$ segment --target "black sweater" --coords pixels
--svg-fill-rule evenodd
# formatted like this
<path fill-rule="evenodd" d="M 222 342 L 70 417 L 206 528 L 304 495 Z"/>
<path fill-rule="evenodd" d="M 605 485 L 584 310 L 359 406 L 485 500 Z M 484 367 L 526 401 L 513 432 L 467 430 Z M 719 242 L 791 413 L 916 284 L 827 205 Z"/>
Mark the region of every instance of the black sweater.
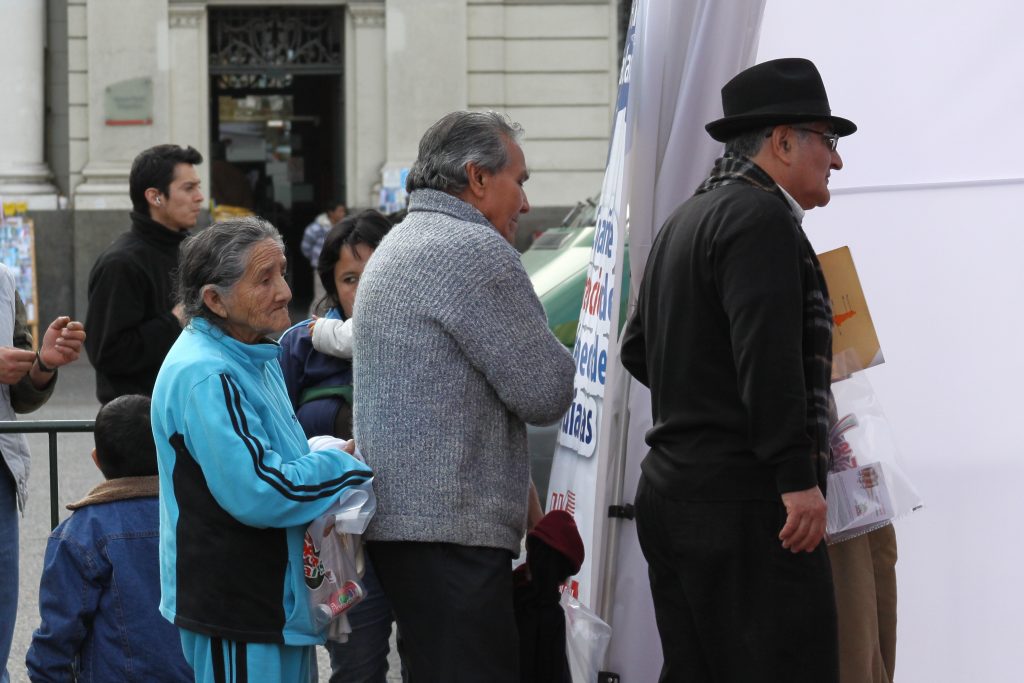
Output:
<path fill-rule="evenodd" d="M 677 498 L 712 500 L 745 499 L 777 500 L 780 493 L 807 489 L 819 483 L 814 462 L 815 440 L 806 426 L 809 407 L 804 365 L 804 301 L 820 288 L 816 274 L 806 268 L 808 242 L 784 197 L 740 182 L 694 196 L 673 213 L 655 240 L 641 286 L 637 309 L 624 334 L 620 358 L 630 373 L 652 389 L 653 428 L 645 436 L 652 449 L 641 465 L 644 475 L 659 491 Z"/>
<path fill-rule="evenodd" d="M 164 357 L 180 333 L 180 325 L 171 311 L 174 305 L 172 277 L 178 263 L 178 248 L 188 233 L 173 231 L 146 216 L 133 212 L 131 229 L 120 235 L 99 257 L 91 270 L 88 285 L 87 337 L 85 345 L 89 358 L 96 371 L 97 397 L 103 404 L 124 394 L 137 393 L 150 395 Z"/>

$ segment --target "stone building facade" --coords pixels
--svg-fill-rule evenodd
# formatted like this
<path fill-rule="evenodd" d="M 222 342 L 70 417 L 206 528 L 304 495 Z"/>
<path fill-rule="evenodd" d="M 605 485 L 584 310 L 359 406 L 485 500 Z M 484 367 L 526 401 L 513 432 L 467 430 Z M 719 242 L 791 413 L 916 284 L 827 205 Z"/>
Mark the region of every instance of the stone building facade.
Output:
<path fill-rule="evenodd" d="M 418 139 L 429 124 L 448 111 L 467 108 L 503 110 L 526 128 L 525 150 L 532 177 L 527 188 L 533 211 L 523 220 L 524 231 L 555 224 L 575 202 L 599 191 L 607 152 L 625 9 L 623 0 L 215 0 L 0 0 L 0 28 L 9 57 L 0 68 L 5 104 L 0 110 L 0 198 L 25 202 L 36 225 L 36 258 L 41 321 L 65 312 L 84 317 L 86 278 L 96 255 L 128 225 L 128 173 L 132 157 L 147 146 L 167 142 L 196 146 L 208 161 L 198 168 L 209 196 L 214 155 L 239 167 L 253 181 L 258 211 L 276 221 L 290 246 L 327 199 L 342 198 L 352 207 L 377 206 L 415 156 Z M 302 263 L 293 287 L 300 298 L 309 267 Z"/>

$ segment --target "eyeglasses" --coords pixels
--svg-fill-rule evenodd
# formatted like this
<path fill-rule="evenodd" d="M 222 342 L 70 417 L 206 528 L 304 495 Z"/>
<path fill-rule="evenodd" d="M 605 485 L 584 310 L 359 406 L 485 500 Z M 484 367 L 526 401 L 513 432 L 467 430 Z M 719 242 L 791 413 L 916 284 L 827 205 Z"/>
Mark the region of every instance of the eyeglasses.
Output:
<path fill-rule="evenodd" d="M 808 128 L 796 126 L 790 126 L 792 129 L 805 132 L 817 134 L 821 136 L 831 151 L 836 151 L 840 135 L 833 132 L 824 132 Z"/>

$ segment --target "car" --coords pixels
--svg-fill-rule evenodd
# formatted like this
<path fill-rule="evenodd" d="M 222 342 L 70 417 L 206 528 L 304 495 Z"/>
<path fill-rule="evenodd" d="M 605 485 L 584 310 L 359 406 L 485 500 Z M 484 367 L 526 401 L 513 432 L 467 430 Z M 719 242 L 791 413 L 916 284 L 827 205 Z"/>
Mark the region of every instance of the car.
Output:
<path fill-rule="evenodd" d="M 591 259 L 596 231 L 596 217 L 599 195 L 595 195 L 578 203 L 567 215 L 560 226 L 551 228 L 538 233 L 530 247 L 521 256 L 522 263 L 546 312 L 550 328 L 554 334 L 571 352 L 574 348 L 587 278 L 587 269 Z M 527 430 L 533 479 L 543 504 L 546 497 L 549 478 L 560 423 L 542 427 L 528 426 Z M 630 277 L 627 243 L 623 260 L 624 273 L 622 291 L 628 292 Z M 620 304 L 619 330 L 624 323 L 629 297 L 622 296 Z"/>

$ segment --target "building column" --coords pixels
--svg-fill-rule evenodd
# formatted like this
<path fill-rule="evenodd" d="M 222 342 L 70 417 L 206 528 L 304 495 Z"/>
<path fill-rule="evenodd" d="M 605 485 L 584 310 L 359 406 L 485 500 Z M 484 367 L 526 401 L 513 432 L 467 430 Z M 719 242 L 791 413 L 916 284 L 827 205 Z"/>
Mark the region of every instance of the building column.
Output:
<path fill-rule="evenodd" d="M 171 117 L 171 82 L 176 68 L 171 40 L 169 0 L 68 0 L 69 52 L 73 52 L 69 77 L 69 105 L 71 122 L 71 169 L 73 188 L 73 234 L 75 285 L 75 309 L 80 316 L 86 314 L 88 274 L 99 253 L 129 226 L 130 201 L 128 179 L 133 159 L 143 150 L 158 144 L 176 142 Z M 116 102 L 115 93 L 122 98 L 127 87 L 140 103 L 132 110 L 130 96 L 127 102 Z"/>
<path fill-rule="evenodd" d="M 447 112 L 467 109 L 467 41 L 468 29 L 467 0 L 435 0 L 428 4 L 416 0 L 388 0 L 386 4 L 386 160 L 381 170 L 382 210 L 393 211 L 405 204 L 405 175 L 416 157 L 419 140 L 430 125 Z M 437 40 L 437 33 L 426 27 L 443 27 L 444 40 Z"/>
<path fill-rule="evenodd" d="M 210 192 L 209 125 L 209 75 L 207 1 L 172 1 L 169 5 L 170 49 L 170 63 L 174 66 L 170 71 L 171 90 L 174 94 L 170 102 L 170 142 L 184 146 L 193 146 L 204 156 L 204 163 L 197 167 L 205 196 L 209 197 Z"/>
<path fill-rule="evenodd" d="M 382 168 L 386 159 L 386 138 L 387 124 L 384 114 L 387 110 L 386 72 L 385 11 L 383 2 L 350 2 L 347 6 L 345 52 L 345 134 L 347 194 L 346 200 L 351 207 L 377 207 Z"/>
<path fill-rule="evenodd" d="M 416 0 L 388 0 L 386 5 L 387 113 L 387 153 L 389 163 L 402 163 L 415 159 L 419 141 L 425 131 L 444 114 L 467 108 L 467 37 L 468 31 L 467 0 L 436 0 L 426 3 Z M 438 33 L 423 27 L 443 27 L 443 40 L 438 40 Z"/>
<path fill-rule="evenodd" d="M 0 72 L 0 91 L 3 95 L 3 104 L 0 108 L 0 196 L 5 201 L 26 201 L 30 210 L 56 209 L 58 191 L 51 181 L 52 175 L 44 160 L 45 83 L 44 54 L 46 35 L 46 0 L 0 0 L 0 41 L 7 56 Z"/>
<path fill-rule="evenodd" d="M 132 0 L 90 0 L 81 8 L 87 39 L 85 54 L 87 66 L 79 87 L 85 92 L 72 92 L 86 102 L 87 122 L 86 158 L 81 173 L 82 181 L 74 190 L 75 210 L 129 210 L 128 177 L 132 160 L 141 151 L 156 144 L 171 142 L 170 74 L 174 66 L 171 61 L 168 0 L 153 0 L 143 3 Z M 151 107 L 149 121 L 138 125 L 119 125 L 107 121 L 107 92 L 125 81 L 148 78 Z"/>

